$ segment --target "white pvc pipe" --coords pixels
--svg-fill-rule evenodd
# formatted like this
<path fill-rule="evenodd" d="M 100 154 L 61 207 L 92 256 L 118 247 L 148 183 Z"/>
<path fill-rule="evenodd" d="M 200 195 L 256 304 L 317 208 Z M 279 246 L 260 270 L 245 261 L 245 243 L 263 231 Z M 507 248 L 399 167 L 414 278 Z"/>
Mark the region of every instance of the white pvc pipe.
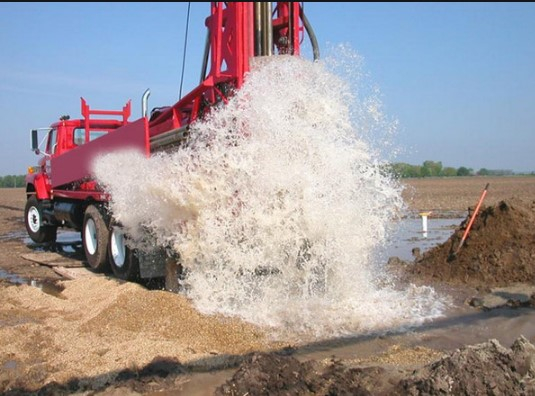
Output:
<path fill-rule="evenodd" d="M 428 226 L 427 223 L 428 216 L 432 213 L 430 212 L 421 212 L 420 215 L 422 218 L 422 228 L 423 236 L 426 237 L 427 237 Z"/>

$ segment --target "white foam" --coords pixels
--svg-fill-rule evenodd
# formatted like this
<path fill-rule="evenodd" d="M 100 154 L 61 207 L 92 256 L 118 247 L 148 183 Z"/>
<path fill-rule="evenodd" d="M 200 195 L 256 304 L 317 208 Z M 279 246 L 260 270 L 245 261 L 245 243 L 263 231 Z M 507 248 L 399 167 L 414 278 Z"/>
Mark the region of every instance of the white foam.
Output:
<path fill-rule="evenodd" d="M 300 332 L 319 337 L 387 330 L 402 326 L 418 324 L 441 314 L 442 302 L 429 287 L 400 291 L 382 281 L 379 287 L 377 279 L 385 274 L 374 255 L 387 237 L 390 221 L 403 207 L 400 185 L 382 172 L 382 161 L 367 140 L 366 132 L 385 122 L 375 99 L 361 99 L 344 80 L 327 70 L 326 63 L 312 62 L 294 57 L 276 57 L 248 75 L 244 86 L 228 103 L 212 113 L 209 119 L 192 126 L 191 139 L 187 146 L 171 154 L 157 154 L 148 159 L 129 151 L 102 157 L 95 167 L 96 176 L 112 195 L 111 210 L 133 236 L 141 237 L 143 230 L 150 230 L 159 245 L 170 246 L 180 254 L 187 273 L 188 295 L 202 312 L 238 316 L 253 323 L 272 326 L 277 333 Z"/>

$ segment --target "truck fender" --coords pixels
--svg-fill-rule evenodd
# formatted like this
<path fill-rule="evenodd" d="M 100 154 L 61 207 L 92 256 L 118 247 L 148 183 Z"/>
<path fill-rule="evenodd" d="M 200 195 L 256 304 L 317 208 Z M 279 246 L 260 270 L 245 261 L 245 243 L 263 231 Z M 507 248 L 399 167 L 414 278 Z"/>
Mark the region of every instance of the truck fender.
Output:
<path fill-rule="evenodd" d="M 34 181 L 34 185 L 37 197 L 40 200 L 46 199 L 50 199 L 50 183 L 47 176 L 46 176 L 42 174 L 39 174 L 35 176 Z"/>

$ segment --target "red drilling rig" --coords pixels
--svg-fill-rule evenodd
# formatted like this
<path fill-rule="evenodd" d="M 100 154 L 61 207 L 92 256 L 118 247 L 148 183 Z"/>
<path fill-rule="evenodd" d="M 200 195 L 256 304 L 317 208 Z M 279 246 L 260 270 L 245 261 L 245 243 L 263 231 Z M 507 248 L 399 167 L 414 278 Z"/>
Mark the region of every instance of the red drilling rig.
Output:
<path fill-rule="evenodd" d="M 35 243 L 55 243 L 59 226 L 81 231 L 83 249 L 89 267 L 98 272 L 112 272 L 116 277 L 126 280 L 166 276 L 166 255 L 149 257 L 126 246 L 124 232 L 108 209 L 110 195 L 97 184 L 92 175 L 91 162 L 97 156 L 128 148 L 140 150 L 147 156 L 162 150 L 179 149 L 188 137 L 190 125 L 205 116 L 215 104 L 226 103 L 235 91 L 242 86 L 255 58 L 283 55 L 299 56 L 305 34 L 309 36 L 314 59 L 320 58 L 316 38 L 299 2 L 211 2 L 210 14 L 206 19 L 207 37 L 200 84 L 172 106 L 156 108 L 149 115 L 147 109 L 149 90 L 142 97 L 142 118 L 130 122 L 131 108 L 130 100 L 120 111 L 91 109 L 82 97 L 81 102 L 82 119 L 70 119 L 66 115 L 46 129 L 46 145 L 43 150 L 39 149 L 38 130 L 32 130 L 32 149 L 38 154 L 42 154 L 37 166 L 29 168 L 26 178 L 27 203 L 25 209 L 25 221 L 27 232 Z M 115 118 L 102 119 L 102 115 Z"/>

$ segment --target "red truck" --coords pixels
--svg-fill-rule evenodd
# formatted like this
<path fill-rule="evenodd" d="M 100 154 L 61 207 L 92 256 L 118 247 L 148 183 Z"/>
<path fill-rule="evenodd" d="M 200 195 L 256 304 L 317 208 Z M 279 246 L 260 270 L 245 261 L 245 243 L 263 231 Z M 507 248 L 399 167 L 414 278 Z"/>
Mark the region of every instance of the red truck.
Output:
<path fill-rule="evenodd" d="M 131 250 L 125 243 L 126 236 L 107 207 L 111 197 L 92 177 L 91 162 L 97 155 L 106 154 L 120 149 L 135 148 L 148 156 L 160 150 L 179 149 L 187 137 L 190 125 L 205 116 L 215 104 L 227 102 L 232 94 L 241 87 L 254 58 L 281 55 L 300 55 L 300 48 L 306 32 L 309 36 L 314 58 L 318 59 L 319 53 L 316 38 L 299 2 L 211 2 L 210 15 L 206 18 L 207 36 L 200 83 L 196 88 L 173 105 L 153 109 L 149 116 L 147 109 L 149 90 L 144 93 L 142 101 L 142 118 L 130 122 L 131 108 L 130 100 L 120 111 L 91 109 L 82 97 L 81 102 L 82 119 L 71 119 L 65 115 L 46 129 L 46 146 L 42 152 L 39 147 L 39 130 L 32 130 L 32 149 L 38 154 L 42 154 L 37 166 L 30 167 L 26 179 L 27 203 L 25 209 L 25 221 L 27 232 L 35 243 L 55 243 L 58 228 L 63 227 L 80 231 L 87 263 L 94 271 L 111 272 L 120 279 L 131 280 L 166 276 L 166 254 L 148 255 Z"/>

